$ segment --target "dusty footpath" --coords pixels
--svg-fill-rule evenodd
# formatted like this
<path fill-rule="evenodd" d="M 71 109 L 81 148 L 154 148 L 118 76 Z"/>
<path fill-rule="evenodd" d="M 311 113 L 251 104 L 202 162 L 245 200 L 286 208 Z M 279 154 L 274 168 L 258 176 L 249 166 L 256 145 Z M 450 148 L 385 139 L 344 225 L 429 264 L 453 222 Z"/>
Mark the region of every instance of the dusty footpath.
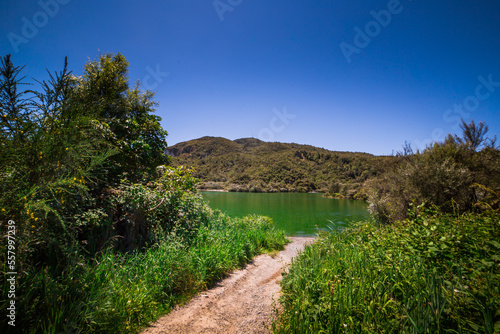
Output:
<path fill-rule="evenodd" d="M 313 242 L 314 238 L 298 237 L 289 237 L 291 241 L 284 250 L 278 253 L 274 258 L 266 254 L 260 255 L 240 270 L 233 271 L 229 276 L 216 284 L 213 288 L 202 293 L 183 306 L 175 309 L 169 314 L 161 318 L 142 333 L 144 334 L 183 333 L 189 334 L 204 333 L 267 333 L 273 317 L 273 303 L 279 297 L 280 289 L 279 283 L 282 277 L 281 273 L 296 255 L 303 250 L 306 244 Z"/>

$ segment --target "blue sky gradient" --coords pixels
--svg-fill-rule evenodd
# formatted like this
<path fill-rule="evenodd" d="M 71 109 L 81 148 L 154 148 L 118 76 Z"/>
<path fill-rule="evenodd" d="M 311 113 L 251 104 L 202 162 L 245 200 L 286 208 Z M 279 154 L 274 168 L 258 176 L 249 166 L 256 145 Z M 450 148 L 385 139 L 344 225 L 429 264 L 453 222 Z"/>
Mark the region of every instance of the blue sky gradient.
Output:
<path fill-rule="evenodd" d="M 344 1 L 322 0 L 309 1 L 215 0 L 78 1 L 74 0 L 10 1 L 0 0 L 0 49 L 2 55 L 11 53 L 16 64 L 26 64 L 25 75 L 39 79 L 47 79 L 45 69 L 61 70 L 65 55 L 74 74 L 81 74 L 84 63 L 104 52 L 121 52 L 130 62 L 130 81 L 144 81 L 144 87 L 155 90 L 163 126 L 169 133 L 169 144 L 210 135 L 234 139 L 253 136 L 265 140 L 308 144 L 334 150 L 389 154 L 407 141 L 420 148 L 434 140 L 440 140 L 448 133 L 458 133 L 457 121 L 462 117 L 466 120 L 484 121 L 490 126 L 490 134 L 500 133 L 500 2 L 496 0 L 399 1 L 357 0 Z M 357 51 L 347 55 L 341 44 Z"/>

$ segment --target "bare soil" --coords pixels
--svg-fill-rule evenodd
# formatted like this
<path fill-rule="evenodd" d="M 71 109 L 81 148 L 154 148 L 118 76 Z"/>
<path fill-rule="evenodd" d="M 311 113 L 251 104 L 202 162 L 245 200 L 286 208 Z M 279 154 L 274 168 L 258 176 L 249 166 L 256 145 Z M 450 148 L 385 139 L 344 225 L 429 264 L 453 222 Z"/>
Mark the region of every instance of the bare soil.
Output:
<path fill-rule="evenodd" d="M 279 283 L 282 277 L 282 273 L 293 258 L 301 252 L 307 243 L 313 242 L 314 238 L 298 237 L 290 237 L 291 242 L 283 250 L 273 257 L 266 254 L 260 255 L 255 258 L 242 269 L 234 271 L 226 278 L 217 283 L 213 288 L 198 295 L 185 305 L 177 308 L 151 325 L 143 334 L 183 333 L 187 334 L 206 333 L 268 333 L 274 314 L 274 305 L 278 300 L 281 289 Z"/>

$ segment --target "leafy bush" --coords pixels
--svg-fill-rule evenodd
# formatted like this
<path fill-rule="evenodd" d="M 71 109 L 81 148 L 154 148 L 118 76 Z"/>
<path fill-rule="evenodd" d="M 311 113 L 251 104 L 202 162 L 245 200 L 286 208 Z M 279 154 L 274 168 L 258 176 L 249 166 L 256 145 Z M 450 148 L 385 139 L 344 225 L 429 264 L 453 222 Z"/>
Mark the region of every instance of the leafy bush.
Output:
<path fill-rule="evenodd" d="M 411 218 L 397 224 L 380 228 L 371 223 L 361 223 L 347 231 L 323 235 L 296 260 L 283 280 L 281 303 L 283 307 L 274 326 L 274 333 L 375 333 L 493 333 L 500 330 L 500 319 L 498 311 L 500 307 L 500 223 L 497 214 L 453 216 L 435 213 L 420 207 L 414 209 Z"/>
<path fill-rule="evenodd" d="M 140 92 L 137 87 L 132 90 L 128 88 L 127 69 L 128 64 L 123 56 L 107 54 L 85 65 L 83 77 L 73 77 L 65 62 L 63 70 L 50 75 L 50 79 L 40 83 L 42 91 L 20 90 L 24 83 L 20 73 L 23 68 L 14 66 L 9 55 L 3 58 L 0 70 L 0 169 L 0 220 L 5 221 L 11 219 L 15 221 L 19 246 L 17 257 L 21 272 L 33 265 L 38 266 L 48 264 L 62 270 L 72 257 L 84 248 L 92 253 L 106 247 L 109 240 L 115 237 L 114 231 L 120 218 L 115 213 L 120 210 L 107 200 L 124 179 L 145 183 L 152 178 L 157 164 L 169 162 L 164 153 L 166 132 L 161 128 L 158 117 L 153 115 L 155 103 L 150 92 Z"/>
<path fill-rule="evenodd" d="M 463 123 L 464 134 L 462 138 L 450 136 L 442 143 L 435 143 L 421 153 L 413 153 L 410 148 L 406 154 L 400 154 L 397 161 L 379 178 L 368 181 L 366 186 L 372 214 L 382 222 L 394 222 L 406 218 L 411 202 L 427 203 L 439 206 L 443 212 L 466 212 L 485 206 L 491 209 L 498 205 L 498 199 L 490 195 L 500 193 L 500 151 L 495 146 L 495 141 L 487 138 L 471 138 L 470 132 L 479 133 L 484 137 L 488 128 L 482 123 L 476 125 L 473 121 L 469 124 Z"/>
<path fill-rule="evenodd" d="M 187 242 L 185 237 L 175 231 L 156 235 L 158 242 L 148 248 L 133 251 L 124 256 L 109 249 L 98 254 L 94 260 L 81 258 L 81 262 L 68 265 L 62 274 L 54 274 L 49 267 L 38 269 L 34 268 L 20 281 L 18 292 L 21 297 L 16 305 L 18 313 L 17 328 L 27 332 L 55 332 L 66 331 L 74 333 L 124 333 L 137 332 L 162 315 L 169 312 L 175 305 L 183 301 L 222 278 L 230 271 L 247 262 L 254 256 L 265 250 L 281 250 L 286 242 L 284 233 L 275 229 L 271 220 L 263 217 L 248 217 L 240 219 L 232 219 L 217 211 L 212 211 L 198 198 L 198 215 L 207 217 L 206 221 L 198 227 L 198 233 Z M 6 301 L 2 301 L 2 308 L 6 307 Z M 3 285 L 5 295 L 7 285 Z"/>
<path fill-rule="evenodd" d="M 177 302 L 219 278 L 237 265 L 243 263 L 266 247 L 279 249 L 286 241 L 282 232 L 275 231 L 268 220 L 256 217 L 235 221 L 211 211 L 196 192 L 196 182 L 190 169 L 168 167 L 169 158 L 164 155 L 166 131 L 160 126 L 160 118 L 153 115 L 155 104 L 151 91 L 140 92 L 139 85 L 130 90 L 127 77 L 128 63 L 122 55 L 105 54 L 85 65 L 82 77 L 72 75 L 65 64 L 63 71 L 50 74 L 50 79 L 40 83 L 41 91 L 20 90 L 24 83 L 20 74 L 23 68 L 14 66 L 9 55 L 3 58 L 0 68 L 0 187 L 0 234 L 7 235 L 7 220 L 16 221 L 16 327 L 9 326 L 8 330 L 30 333 L 49 332 L 129 332 L 137 329 L 169 309 Z M 1 314 L 5 319 L 8 305 L 6 275 L 1 275 L 2 296 L 0 300 Z M 0 244 L 0 257 L 5 273 L 7 268 L 7 241 Z M 219 250 L 225 256 L 212 257 Z"/>

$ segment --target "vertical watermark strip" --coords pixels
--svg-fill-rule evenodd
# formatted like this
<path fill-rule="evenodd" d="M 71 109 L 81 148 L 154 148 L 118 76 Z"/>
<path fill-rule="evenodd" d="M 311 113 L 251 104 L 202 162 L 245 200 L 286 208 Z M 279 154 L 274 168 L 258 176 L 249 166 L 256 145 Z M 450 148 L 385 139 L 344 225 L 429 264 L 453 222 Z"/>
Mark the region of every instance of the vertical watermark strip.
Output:
<path fill-rule="evenodd" d="M 7 298 L 8 296 L 9 303 L 7 309 L 8 324 L 11 326 L 15 326 L 16 314 L 16 283 L 17 279 L 16 262 L 16 224 L 14 220 L 9 220 L 8 223 L 7 240 L 8 244 L 7 249 L 7 266 L 9 271 L 6 273 L 7 279 L 6 279 L 9 285 L 8 293 Z"/>

